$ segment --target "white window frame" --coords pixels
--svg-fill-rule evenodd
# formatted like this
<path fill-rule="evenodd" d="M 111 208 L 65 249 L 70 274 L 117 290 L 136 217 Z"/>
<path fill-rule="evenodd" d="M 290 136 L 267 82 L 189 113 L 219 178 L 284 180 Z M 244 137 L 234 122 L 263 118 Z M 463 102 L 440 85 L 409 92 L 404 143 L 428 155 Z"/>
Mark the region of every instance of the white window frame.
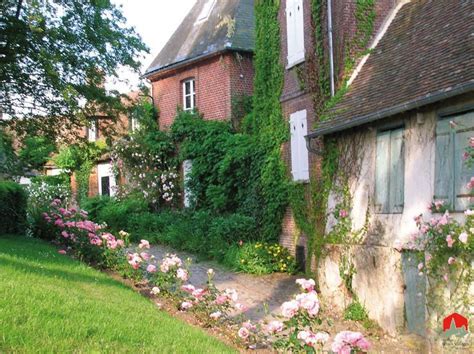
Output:
<path fill-rule="evenodd" d="M 182 85 L 183 95 L 183 109 L 186 111 L 193 110 L 196 106 L 196 101 L 195 80 L 193 77 L 192 79 L 188 79 L 184 81 L 183 81 Z M 190 98 L 190 103 L 191 103 L 190 107 L 186 107 L 186 100 L 189 96 Z M 189 82 L 190 90 L 189 94 L 186 93 L 186 86 Z"/>
<path fill-rule="evenodd" d="M 92 120 L 90 125 L 88 128 L 87 133 L 87 137 L 89 142 L 95 142 L 97 139 L 97 120 Z"/>
<path fill-rule="evenodd" d="M 216 0 L 208 0 L 204 5 L 201 11 L 198 16 L 197 20 L 195 24 L 198 24 L 203 22 L 207 20 L 213 9 L 216 3 Z"/>
<path fill-rule="evenodd" d="M 302 110 L 292 113 L 290 116 L 290 132 L 291 140 L 290 138 L 291 160 L 291 170 L 293 178 L 293 181 L 301 182 L 305 182 L 309 181 L 309 152 L 307 148 L 305 136 L 307 135 L 307 110 Z"/>
<path fill-rule="evenodd" d="M 137 131 L 140 127 L 140 124 L 137 118 L 136 117 L 132 117 L 130 121 L 131 123 L 131 128 L 132 132 L 133 132 Z"/>
<path fill-rule="evenodd" d="M 287 40 L 287 69 L 305 61 L 304 27 L 304 11 L 303 0 L 287 0 L 286 4 Z"/>
<path fill-rule="evenodd" d="M 110 198 L 114 196 L 116 191 L 116 182 L 115 177 L 113 173 L 112 166 L 110 162 L 106 162 L 108 163 L 99 163 L 97 166 L 98 189 L 98 194 L 102 196 L 102 177 L 109 177 Z"/>

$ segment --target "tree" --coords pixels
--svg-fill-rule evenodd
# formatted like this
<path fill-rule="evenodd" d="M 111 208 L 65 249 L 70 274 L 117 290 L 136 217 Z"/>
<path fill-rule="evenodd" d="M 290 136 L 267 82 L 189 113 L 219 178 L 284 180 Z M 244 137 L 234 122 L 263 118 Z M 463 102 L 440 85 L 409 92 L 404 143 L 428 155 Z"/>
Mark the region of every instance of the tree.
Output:
<path fill-rule="evenodd" d="M 51 157 L 52 153 L 56 151 L 56 146 L 54 142 L 44 137 L 38 136 L 28 136 L 23 141 L 24 145 L 21 149 L 18 154 L 19 159 L 26 167 L 38 170 L 42 168 Z"/>
<path fill-rule="evenodd" d="M 107 91 L 103 84 L 105 77 L 114 77 L 120 80 L 117 70 L 121 67 L 126 67 L 138 72 L 140 67 L 139 56 L 148 50 L 135 30 L 126 25 L 126 21 L 120 10 L 108 0 L 2 0 L 0 4 L 0 110 L 6 114 L 17 132 L 55 136 L 59 126 L 70 132 L 87 123 L 87 117 L 99 113 L 113 117 L 122 109 L 121 96 L 117 91 Z"/>

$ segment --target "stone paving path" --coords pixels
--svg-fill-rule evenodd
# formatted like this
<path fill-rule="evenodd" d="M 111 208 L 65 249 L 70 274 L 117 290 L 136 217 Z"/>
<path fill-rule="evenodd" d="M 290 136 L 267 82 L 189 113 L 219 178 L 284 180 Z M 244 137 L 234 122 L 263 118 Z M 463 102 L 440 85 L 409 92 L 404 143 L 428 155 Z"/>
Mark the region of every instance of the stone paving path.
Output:
<path fill-rule="evenodd" d="M 207 269 L 212 268 L 215 272 L 214 282 L 218 289 L 232 288 L 238 292 L 239 298 L 238 302 L 243 304 L 249 308 L 245 315 L 253 320 L 262 319 L 266 314 L 264 308 L 268 305 L 268 311 L 272 313 L 277 311 L 283 302 L 289 300 L 292 296 L 298 292 L 298 288 L 294 281 L 299 277 L 286 274 L 277 273 L 268 275 L 255 276 L 247 274 L 233 272 L 213 262 L 205 261 L 198 261 L 190 254 L 183 252 L 178 252 L 165 246 L 159 245 L 155 245 L 148 251 L 160 260 L 168 253 L 175 254 L 183 260 L 189 257 L 193 259 L 190 269 L 191 274 L 189 283 L 197 287 L 205 285 L 207 280 Z"/>

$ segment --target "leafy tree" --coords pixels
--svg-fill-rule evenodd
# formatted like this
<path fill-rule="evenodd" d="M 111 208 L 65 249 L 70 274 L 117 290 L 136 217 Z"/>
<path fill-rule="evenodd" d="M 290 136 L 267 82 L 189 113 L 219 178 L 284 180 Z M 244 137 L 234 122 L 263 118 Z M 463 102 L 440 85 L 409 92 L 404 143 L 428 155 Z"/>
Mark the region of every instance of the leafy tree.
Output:
<path fill-rule="evenodd" d="M 140 66 L 139 55 L 148 50 L 135 30 L 126 25 L 126 21 L 120 10 L 108 0 L 2 0 L 0 6 L 0 110 L 12 118 L 13 126 L 18 132 L 47 134 L 51 136 L 57 135 L 59 125 L 68 133 L 87 122 L 86 118 L 99 113 L 112 116 L 122 109 L 121 96 L 117 91 L 106 90 L 103 84 L 105 76 L 119 79 L 117 70 L 121 67 L 127 67 L 137 72 Z"/>
<path fill-rule="evenodd" d="M 3 178 L 9 178 L 17 176 L 21 174 L 21 168 L 20 163 L 16 154 L 13 148 L 12 139 L 10 135 L 0 126 L 0 180 Z"/>
<path fill-rule="evenodd" d="M 34 136 L 32 137 L 26 137 L 24 141 L 23 140 L 24 145 L 22 149 L 20 150 L 18 155 L 20 160 L 27 166 L 34 169 L 41 169 L 44 165 L 50 158 L 51 154 L 56 151 L 55 143 L 45 137 Z"/>

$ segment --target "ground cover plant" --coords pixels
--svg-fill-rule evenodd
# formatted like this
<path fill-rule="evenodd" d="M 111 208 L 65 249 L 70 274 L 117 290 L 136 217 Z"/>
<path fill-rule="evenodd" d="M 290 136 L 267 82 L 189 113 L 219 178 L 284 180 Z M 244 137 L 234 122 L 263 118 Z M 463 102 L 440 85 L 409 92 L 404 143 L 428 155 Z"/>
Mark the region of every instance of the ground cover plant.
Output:
<path fill-rule="evenodd" d="M 156 309 L 155 305 L 126 286 L 108 276 L 64 255 L 58 254 L 57 249 L 39 240 L 29 238 L 0 236 L 0 313 L 0 326 L 2 334 L 0 338 L 0 352 L 37 352 L 38 350 L 60 352 L 163 352 L 199 353 L 206 352 L 225 353 L 233 350 L 200 330 L 189 326 Z"/>

